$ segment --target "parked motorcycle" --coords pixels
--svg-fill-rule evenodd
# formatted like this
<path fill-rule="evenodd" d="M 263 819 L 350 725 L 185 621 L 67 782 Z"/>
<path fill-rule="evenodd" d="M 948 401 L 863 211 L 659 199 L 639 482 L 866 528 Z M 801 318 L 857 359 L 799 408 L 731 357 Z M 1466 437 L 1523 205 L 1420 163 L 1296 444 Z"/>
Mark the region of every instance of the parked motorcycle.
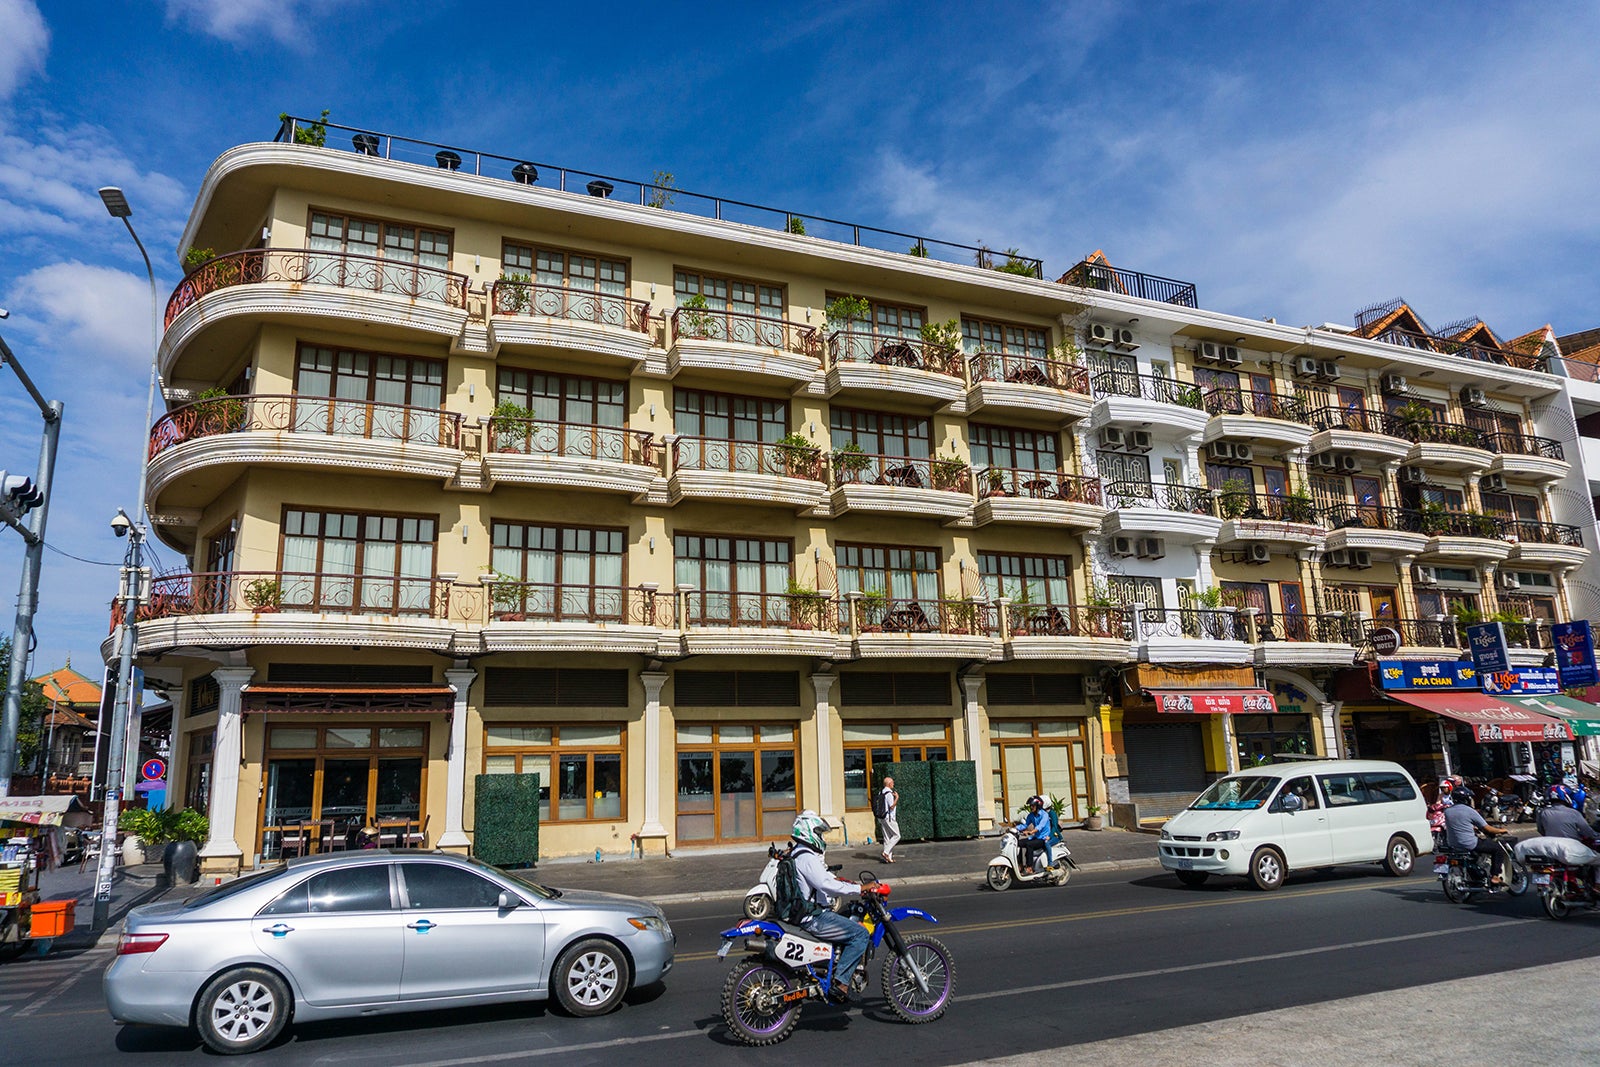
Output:
<path fill-rule="evenodd" d="M 792 850 L 792 844 L 782 849 L 773 843 L 768 849 L 768 860 L 757 883 L 748 890 L 744 902 L 744 912 L 747 918 L 758 920 L 771 919 L 774 913 L 776 897 L 776 879 L 779 858 Z M 837 872 L 842 869 L 842 864 L 828 864 L 827 869 L 831 872 Z"/>
<path fill-rule="evenodd" d="M 1488 791 L 1484 814 L 1489 822 L 1499 825 L 1522 822 L 1527 813 L 1527 808 L 1521 796 L 1514 793 L 1501 793 L 1492 789 Z"/>
<path fill-rule="evenodd" d="M 751 1046 L 773 1045 L 785 1039 L 796 1025 L 804 1002 L 825 999 L 838 983 L 834 974 L 835 946 L 812 936 L 801 928 L 767 920 L 748 920 L 723 933 L 718 958 L 723 959 L 740 939 L 749 955 L 731 970 L 722 988 L 721 1003 L 723 1018 L 736 1040 Z M 889 947 L 880 972 L 880 988 L 891 1010 L 903 1021 L 917 1025 L 942 1017 L 953 996 L 955 969 L 953 957 L 943 943 L 926 934 L 902 934 L 896 924 L 912 917 L 936 924 L 938 920 L 919 908 L 888 908 L 890 888 L 863 870 L 860 895 L 843 912 L 868 928 L 870 935 L 869 947 L 857 970 L 852 989 L 866 989 L 868 969 L 882 943 Z"/>
<path fill-rule="evenodd" d="M 1057 842 L 1050 850 L 1049 864 L 1031 874 L 1024 874 L 1019 832 L 1009 825 L 1002 835 L 1000 854 L 988 862 L 987 883 L 994 891 L 1003 891 L 1016 882 L 1021 884 L 1046 883 L 1056 886 L 1065 885 L 1076 866 L 1065 843 Z"/>
<path fill-rule="evenodd" d="M 1492 872 L 1481 853 L 1445 849 L 1435 852 L 1434 873 L 1439 877 L 1444 894 L 1453 903 L 1467 903 L 1476 894 L 1493 894 L 1503 892 L 1516 897 L 1525 892 L 1532 881 L 1527 867 L 1509 853 L 1516 840 L 1513 835 L 1505 835 L 1496 839 L 1507 852 L 1506 861 L 1510 869 L 1510 878 L 1500 885 L 1491 884 Z"/>

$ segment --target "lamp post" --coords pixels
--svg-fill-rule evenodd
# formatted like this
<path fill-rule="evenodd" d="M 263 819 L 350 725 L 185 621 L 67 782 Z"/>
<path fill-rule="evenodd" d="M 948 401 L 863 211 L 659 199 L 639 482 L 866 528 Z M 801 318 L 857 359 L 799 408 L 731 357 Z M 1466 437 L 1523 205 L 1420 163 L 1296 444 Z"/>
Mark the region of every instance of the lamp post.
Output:
<path fill-rule="evenodd" d="M 108 925 L 115 858 L 114 846 L 125 782 L 125 759 L 134 685 L 133 662 L 137 636 L 137 616 L 144 584 L 143 543 L 147 532 L 145 502 L 147 487 L 148 435 L 158 381 L 157 293 L 150 259 L 131 223 L 131 208 L 120 188 L 106 186 L 98 191 L 110 215 L 123 221 L 143 257 L 149 281 L 151 304 L 151 367 L 145 419 L 141 429 L 138 487 L 134 520 L 121 508 L 111 522 L 114 533 L 130 539 L 121 573 L 120 598 L 122 607 L 120 658 L 107 757 L 101 841 L 93 916 L 93 930 L 100 931 Z"/>

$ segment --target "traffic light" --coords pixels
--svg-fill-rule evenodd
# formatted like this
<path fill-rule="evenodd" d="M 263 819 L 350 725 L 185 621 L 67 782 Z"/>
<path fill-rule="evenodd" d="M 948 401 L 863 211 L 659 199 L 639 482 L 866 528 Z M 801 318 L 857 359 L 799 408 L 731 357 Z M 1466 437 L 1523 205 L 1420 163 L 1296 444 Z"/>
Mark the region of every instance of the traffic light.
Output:
<path fill-rule="evenodd" d="M 19 519 L 32 509 L 43 504 L 44 495 L 29 477 L 18 475 L 11 475 L 8 471 L 0 470 L 0 500 L 12 513 L 15 518 Z"/>

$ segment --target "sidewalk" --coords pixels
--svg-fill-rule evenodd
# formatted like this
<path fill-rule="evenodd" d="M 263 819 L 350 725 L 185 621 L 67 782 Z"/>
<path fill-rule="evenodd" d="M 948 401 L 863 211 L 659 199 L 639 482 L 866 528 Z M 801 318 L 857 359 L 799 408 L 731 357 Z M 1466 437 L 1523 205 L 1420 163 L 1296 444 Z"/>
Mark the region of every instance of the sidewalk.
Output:
<path fill-rule="evenodd" d="M 94 946 L 100 939 L 92 930 L 94 906 L 96 869 L 88 868 L 80 872 L 75 865 L 43 872 L 40 878 L 40 900 L 77 900 L 75 912 L 76 925 L 73 931 L 52 941 L 50 952 L 66 949 L 82 949 Z M 162 867 L 156 863 L 131 866 L 118 865 L 114 870 L 109 920 L 106 932 L 114 932 L 124 916 L 133 907 L 162 898 L 170 891 Z"/>

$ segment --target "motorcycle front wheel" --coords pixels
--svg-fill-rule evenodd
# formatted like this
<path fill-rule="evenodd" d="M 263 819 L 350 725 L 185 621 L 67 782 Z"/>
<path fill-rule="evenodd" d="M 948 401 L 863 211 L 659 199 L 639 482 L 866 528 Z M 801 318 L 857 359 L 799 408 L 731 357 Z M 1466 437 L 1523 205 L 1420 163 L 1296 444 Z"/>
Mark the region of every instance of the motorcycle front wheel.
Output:
<path fill-rule="evenodd" d="M 1053 868 L 1051 874 L 1052 884 L 1058 887 L 1066 885 L 1070 878 L 1071 868 L 1066 860 L 1060 860 Z"/>
<path fill-rule="evenodd" d="M 1013 883 L 1013 873 L 1010 867 L 1005 865 L 993 865 L 987 869 L 987 882 L 990 888 L 998 892 L 1006 890 Z"/>
<path fill-rule="evenodd" d="M 747 1046 L 762 1046 L 775 1044 L 785 1039 L 797 1024 L 802 1001 L 785 1002 L 784 996 L 794 987 L 790 977 L 761 960 L 747 960 L 737 965 L 730 973 L 723 987 L 721 1004 L 724 1021 L 735 1038 Z"/>
<path fill-rule="evenodd" d="M 944 1014 L 952 998 L 955 981 L 955 966 L 953 958 L 946 946 L 932 936 L 917 934 L 904 937 L 904 954 L 891 953 L 884 961 L 880 978 L 883 994 L 894 1013 L 907 1023 L 918 1024 L 936 1020 Z M 916 972 L 920 972 L 925 982 L 926 990 L 919 987 Z"/>

